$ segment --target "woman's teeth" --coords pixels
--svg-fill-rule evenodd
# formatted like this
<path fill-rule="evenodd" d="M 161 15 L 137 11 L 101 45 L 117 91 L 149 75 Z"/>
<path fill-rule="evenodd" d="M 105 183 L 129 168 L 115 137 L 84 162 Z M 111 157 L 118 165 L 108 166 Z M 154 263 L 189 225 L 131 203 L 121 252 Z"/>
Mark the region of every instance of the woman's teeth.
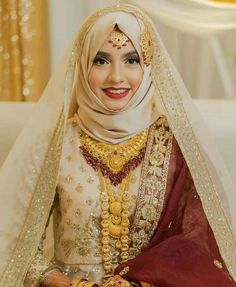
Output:
<path fill-rule="evenodd" d="M 120 94 L 125 92 L 129 89 L 114 89 L 116 90 L 112 89 L 106 89 L 106 91 L 108 91 L 110 93 L 116 94 Z"/>

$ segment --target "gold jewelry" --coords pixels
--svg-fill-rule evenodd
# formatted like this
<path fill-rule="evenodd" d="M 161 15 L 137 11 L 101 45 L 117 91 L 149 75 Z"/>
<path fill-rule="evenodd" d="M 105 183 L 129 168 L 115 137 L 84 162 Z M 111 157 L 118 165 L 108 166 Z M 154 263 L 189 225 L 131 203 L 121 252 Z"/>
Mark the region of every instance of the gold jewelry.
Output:
<path fill-rule="evenodd" d="M 85 287 L 98 287 L 97 283 L 92 281 L 88 281 L 88 283 L 87 281 Z"/>
<path fill-rule="evenodd" d="M 92 138 L 86 134 L 81 130 L 79 132 L 81 144 L 80 149 L 82 153 L 88 164 L 92 166 L 96 171 L 101 170 L 103 175 L 110 178 L 111 183 L 114 185 L 120 184 L 123 179 L 127 176 L 130 171 L 135 169 L 142 161 L 145 154 L 146 144 L 148 136 L 148 129 L 146 129 L 126 142 L 117 144 L 113 144 L 100 142 Z"/>
<path fill-rule="evenodd" d="M 103 264 L 106 274 L 112 274 L 114 268 L 113 261 L 110 255 L 111 239 L 115 240 L 115 247 L 118 251 L 122 262 L 128 260 L 129 252 L 129 214 L 130 196 L 128 192 L 128 189 L 130 181 L 130 174 L 122 180 L 117 194 L 113 194 L 111 182 L 109 178 L 103 176 L 101 171 L 99 171 L 100 187 L 101 192 L 100 196 L 101 208 L 101 239 L 103 259 Z"/>
<path fill-rule="evenodd" d="M 130 287 L 131 285 L 128 281 L 124 279 L 120 276 L 119 275 L 115 275 L 115 276 L 110 277 L 106 282 L 102 284 L 102 287 Z"/>
<path fill-rule="evenodd" d="M 150 34 L 146 28 L 141 34 L 140 37 L 140 44 L 142 51 L 144 62 L 145 65 L 148 66 L 151 64 L 153 52 L 153 43 Z"/>
<path fill-rule="evenodd" d="M 129 38 L 122 32 L 118 30 L 117 31 L 116 29 L 112 31 L 110 35 L 110 40 L 108 42 L 113 44 L 113 47 L 117 47 L 117 49 L 121 49 L 123 46 L 127 46 L 127 42 L 129 42 Z"/>
<path fill-rule="evenodd" d="M 76 278 L 72 280 L 72 282 L 70 284 L 71 287 L 80 287 L 78 286 L 83 287 L 79 285 L 81 284 L 79 283 L 84 283 L 85 282 L 86 284 L 87 280 L 79 276 L 76 276 Z"/>

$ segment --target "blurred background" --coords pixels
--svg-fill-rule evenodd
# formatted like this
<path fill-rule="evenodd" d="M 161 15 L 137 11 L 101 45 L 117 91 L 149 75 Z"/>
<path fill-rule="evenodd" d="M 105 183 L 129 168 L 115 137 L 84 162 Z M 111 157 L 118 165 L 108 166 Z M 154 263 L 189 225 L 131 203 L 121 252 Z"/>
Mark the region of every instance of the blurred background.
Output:
<path fill-rule="evenodd" d="M 147 11 L 156 24 L 168 51 L 193 98 L 204 99 L 236 99 L 236 0 L 215 1 L 207 0 L 133 0 L 131 1 L 120 1 L 134 4 Z M 50 76 L 56 68 L 65 50 L 86 17 L 99 8 L 115 2 L 110 0 L 0 0 L 0 101 L 36 101 L 40 96 Z"/>

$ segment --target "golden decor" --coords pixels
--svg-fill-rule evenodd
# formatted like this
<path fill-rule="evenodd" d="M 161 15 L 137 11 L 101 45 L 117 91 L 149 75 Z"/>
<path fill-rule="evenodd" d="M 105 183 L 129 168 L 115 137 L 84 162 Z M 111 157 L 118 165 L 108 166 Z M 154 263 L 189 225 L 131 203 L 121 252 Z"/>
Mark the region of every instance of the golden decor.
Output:
<path fill-rule="evenodd" d="M 146 144 L 148 135 L 148 129 L 146 129 L 126 142 L 117 144 L 113 144 L 100 142 L 92 138 L 86 134 L 81 130 L 79 132 L 80 137 L 81 145 L 80 149 L 88 164 L 92 166 L 96 171 L 101 169 L 102 174 L 109 177 L 113 185 L 118 185 L 122 180 L 129 172 L 137 167 L 142 161 L 144 157 L 145 153 Z"/>
<path fill-rule="evenodd" d="M 101 193 L 100 197 L 101 205 L 101 238 L 103 258 L 103 263 L 106 274 L 111 274 L 116 266 L 111 262 L 114 262 L 110 255 L 111 247 L 111 237 L 115 242 L 115 248 L 119 251 L 121 262 L 128 260 L 129 254 L 129 216 L 130 196 L 128 192 L 128 189 L 130 181 L 130 174 L 125 178 L 123 179 L 118 191 L 116 194 L 113 192 L 111 183 L 109 178 L 102 175 L 101 171 L 99 171 L 100 187 Z"/>
<path fill-rule="evenodd" d="M 117 47 L 117 49 L 121 49 L 123 47 L 121 46 L 126 46 L 129 41 L 128 37 L 125 34 L 118 30 L 113 30 L 110 35 L 110 38 L 109 43 L 112 43 L 113 45 L 113 47 Z"/>
<path fill-rule="evenodd" d="M 142 33 L 140 37 L 140 44 L 142 51 L 144 62 L 145 65 L 148 66 L 151 64 L 153 52 L 153 45 L 152 40 L 150 34 L 146 28 Z"/>
<path fill-rule="evenodd" d="M 120 276 L 119 275 L 115 275 L 115 276 L 110 277 L 106 282 L 102 284 L 102 287 L 130 287 L 132 286 L 128 281 L 124 279 Z"/>
<path fill-rule="evenodd" d="M 74 279 L 73 279 L 71 283 L 70 284 L 71 287 L 98 287 L 98 284 L 97 286 L 96 282 L 89 281 L 83 278 L 79 277 L 78 277 Z"/>
<path fill-rule="evenodd" d="M 9 101 L 22 101 L 37 100 L 41 94 L 49 77 L 49 57 L 48 32 L 47 1 L 29 0 L 13 0 L 9 1 L 1 1 L 0 4 L 0 65 L 0 100 Z"/>

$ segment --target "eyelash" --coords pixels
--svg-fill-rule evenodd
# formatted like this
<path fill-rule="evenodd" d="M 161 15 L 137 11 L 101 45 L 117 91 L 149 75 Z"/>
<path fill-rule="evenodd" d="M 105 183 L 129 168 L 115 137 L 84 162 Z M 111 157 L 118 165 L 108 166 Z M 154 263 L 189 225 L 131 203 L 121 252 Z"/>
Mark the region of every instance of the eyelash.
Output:
<path fill-rule="evenodd" d="M 93 64 L 100 66 L 107 64 L 109 64 L 109 61 L 107 59 L 101 58 L 95 58 L 93 62 Z M 140 63 L 140 59 L 137 57 L 129 57 L 131 58 L 127 58 L 125 61 L 125 63 L 131 64 L 131 65 L 135 64 L 139 64 Z"/>
<path fill-rule="evenodd" d="M 107 59 L 101 58 L 95 58 L 93 62 L 94 64 L 100 66 L 106 64 L 108 64 L 109 63 Z"/>
<path fill-rule="evenodd" d="M 133 64 L 139 64 L 140 63 L 140 59 L 137 57 L 131 57 L 127 59 L 126 58 L 126 63 Z"/>

